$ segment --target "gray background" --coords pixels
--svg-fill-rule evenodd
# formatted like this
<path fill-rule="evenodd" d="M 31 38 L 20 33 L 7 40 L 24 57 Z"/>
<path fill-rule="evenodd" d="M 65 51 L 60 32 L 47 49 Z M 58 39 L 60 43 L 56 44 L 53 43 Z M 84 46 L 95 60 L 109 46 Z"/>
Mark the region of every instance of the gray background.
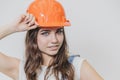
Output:
<path fill-rule="evenodd" d="M 72 25 L 70 26 L 72 27 L 66 27 L 66 32 L 67 38 L 69 45 L 70 53 L 79 54 L 83 57 L 87 59 L 89 62 L 105 80 L 120 80 L 120 54 L 120 0 L 57 0 L 61 2 L 65 9 L 67 18 L 70 19 Z M 0 28 L 3 25 L 11 23 L 14 19 L 20 15 L 25 13 L 27 7 L 32 0 L 0 0 Z M 22 59 L 23 59 L 24 51 L 24 43 L 25 33 L 27 32 L 19 32 L 21 33 L 16 33 L 9 36 L 5 38 L 0 41 L 0 51 L 10 56 L 16 57 Z"/>

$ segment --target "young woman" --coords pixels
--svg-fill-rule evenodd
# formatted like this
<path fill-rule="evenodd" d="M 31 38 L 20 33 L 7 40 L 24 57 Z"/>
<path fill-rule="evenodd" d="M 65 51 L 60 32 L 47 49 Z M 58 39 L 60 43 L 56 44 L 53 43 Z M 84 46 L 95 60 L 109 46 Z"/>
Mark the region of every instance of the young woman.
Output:
<path fill-rule="evenodd" d="M 28 13 L 24 15 L 20 16 L 20 18 L 12 24 L 7 25 L 2 27 L 0 30 L 0 39 L 4 38 L 4 37 L 16 32 L 25 31 L 27 31 L 25 43 L 26 45 L 26 50 L 25 52 L 26 56 L 25 61 L 20 60 L 9 56 L 7 56 L 0 52 L 0 72 L 1 72 L 14 79 L 15 80 L 103 80 L 103 78 L 99 76 L 99 75 L 90 65 L 86 60 L 78 56 L 69 56 L 68 51 L 65 35 L 64 28 L 65 26 L 69 26 L 71 24 L 70 23 L 67 19 L 66 21 L 64 10 L 60 3 L 59 3 L 55 0 L 36 0 L 30 5 L 27 11 L 28 11 Z"/>

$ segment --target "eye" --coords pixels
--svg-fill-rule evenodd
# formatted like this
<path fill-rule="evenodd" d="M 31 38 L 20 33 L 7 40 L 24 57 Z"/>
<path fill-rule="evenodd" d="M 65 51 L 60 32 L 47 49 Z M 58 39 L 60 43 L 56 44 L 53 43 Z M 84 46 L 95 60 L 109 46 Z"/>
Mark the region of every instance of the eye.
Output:
<path fill-rule="evenodd" d="M 49 34 L 49 32 L 42 32 L 41 35 L 46 36 L 50 35 Z"/>
<path fill-rule="evenodd" d="M 61 28 L 62 29 L 58 29 L 56 33 L 61 34 L 63 33 L 63 29 Z"/>

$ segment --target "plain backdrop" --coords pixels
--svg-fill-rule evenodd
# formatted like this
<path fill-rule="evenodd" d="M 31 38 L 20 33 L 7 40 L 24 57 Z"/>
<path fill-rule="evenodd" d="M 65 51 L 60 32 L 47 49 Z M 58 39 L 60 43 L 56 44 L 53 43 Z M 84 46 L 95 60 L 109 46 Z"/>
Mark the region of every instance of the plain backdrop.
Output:
<path fill-rule="evenodd" d="M 57 0 L 64 6 L 66 13 L 67 18 L 71 21 L 71 27 L 67 27 L 65 28 L 66 32 L 66 34 L 69 46 L 70 53 L 76 54 L 80 54 L 82 58 L 83 57 L 86 58 L 88 61 L 96 70 L 105 80 L 120 80 L 120 32 L 120 0 Z M 33 0 L 0 0 L 0 27 L 1 27 L 12 22 L 20 15 L 26 13 L 26 10 L 28 6 Z M 0 40 L 0 51 L 6 54 L 7 55 L 23 59 L 24 51 L 24 43 L 25 33 L 27 32 L 19 32 L 21 33 L 16 33 L 6 37 L 4 39 Z"/>

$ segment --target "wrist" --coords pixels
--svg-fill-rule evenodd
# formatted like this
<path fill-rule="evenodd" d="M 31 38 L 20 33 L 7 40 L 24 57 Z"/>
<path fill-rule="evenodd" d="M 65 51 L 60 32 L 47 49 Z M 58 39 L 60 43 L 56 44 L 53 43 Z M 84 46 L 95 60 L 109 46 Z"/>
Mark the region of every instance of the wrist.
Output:
<path fill-rule="evenodd" d="M 13 23 L 9 24 L 10 28 L 11 28 L 11 32 L 15 33 L 16 32 L 20 32 L 21 30 L 21 25 L 17 22 L 14 21 Z"/>
<path fill-rule="evenodd" d="M 9 24 L 5 25 L 7 26 L 6 29 L 9 33 L 13 33 L 17 32 L 16 27 L 15 29 L 15 25 Z"/>

